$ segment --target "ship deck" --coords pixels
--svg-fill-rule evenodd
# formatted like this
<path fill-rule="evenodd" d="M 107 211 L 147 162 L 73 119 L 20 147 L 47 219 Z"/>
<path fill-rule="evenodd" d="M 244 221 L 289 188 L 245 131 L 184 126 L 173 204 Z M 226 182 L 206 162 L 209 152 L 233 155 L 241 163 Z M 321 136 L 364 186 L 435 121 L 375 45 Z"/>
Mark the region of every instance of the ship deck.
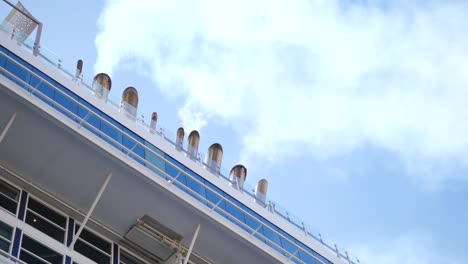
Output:
<path fill-rule="evenodd" d="M 4 130 L 5 136 L 0 144 L 0 163 L 2 175 L 31 193 L 79 221 L 84 218 L 109 173 L 113 173 L 109 183 L 91 216 L 92 221 L 88 225 L 117 241 L 123 239 L 141 217 L 146 215 L 183 237 L 181 244 L 188 248 L 198 223 L 201 227 L 193 251 L 214 263 L 283 263 L 285 257 L 255 242 L 255 238 L 250 237 L 244 232 L 236 232 L 238 227 L 224 220 L 222 216 L 192 201 L 193 199 L 174 185 L 155 175 L 146 168 L 122 152 L 114 151 L 109 145 L 89 131 L 69 120 L 50 106 L 24 90 L 19 88 L 4 76 L 0 76 L 0 124 L 4 127 L 14 114 L 14 119 L 9 129 Z"/>

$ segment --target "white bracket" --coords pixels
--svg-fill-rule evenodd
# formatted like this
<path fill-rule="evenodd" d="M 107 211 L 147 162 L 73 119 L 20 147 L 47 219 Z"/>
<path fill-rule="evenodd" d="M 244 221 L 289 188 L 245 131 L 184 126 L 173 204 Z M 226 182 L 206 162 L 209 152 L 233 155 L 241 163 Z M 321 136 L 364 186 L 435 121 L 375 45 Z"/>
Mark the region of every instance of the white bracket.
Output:
<path fill-rule="evenodd" d="M 7 133 L 14 121 L 16 117 L 16 112 L 14 112 L 9 119 L 6 125 L 2 131 L 2 133 L 0 135 L 0 143 L 2 142 Z"/>
<path fill-rule="evenodd" d="M 94 200 L 92 205 L 80 226 L 80 227 L 74 237 L 72 242 L 69 246 L 69 250 L 72 250 L 74 245 L 76 242 L 81 233 L 90 217 L 102 195 L 110 180 L 112 176 L 112 172 L 109 172 L 95 199 Z"/>
<path fill-rule="evenodd" d="M 200 228 L 200 224 L 198 224 L 193 237 L 188 251 L 183 264 L 187 264 L 189 260 L 189 258 L 191 254 L 192 250 L 196 240 L 199 233 Z"/>

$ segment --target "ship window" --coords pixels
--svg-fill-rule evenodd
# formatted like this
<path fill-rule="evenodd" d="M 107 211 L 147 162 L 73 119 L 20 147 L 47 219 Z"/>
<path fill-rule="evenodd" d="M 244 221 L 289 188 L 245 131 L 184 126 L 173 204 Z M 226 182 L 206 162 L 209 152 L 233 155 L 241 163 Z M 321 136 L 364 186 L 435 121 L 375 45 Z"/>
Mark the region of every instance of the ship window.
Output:
<path fill-rule="evenodd" d="M 6 224 L 0 221 L 0 250 L 2 250 L 6 252 L 9 252 L 9 250 L 11 242 L 13 232 L 13 228 Z"/>
<path fill-rule="evenodd" d="M 100 264 L 106 264 L 110 263 L 111 255 L 111 243 L 108 242 L 87 230 L 84 228 L 74 246 L 75 251 L 76 251 L 94 261 Z M 80 225 L 76 224 L 75 229 L 75 234 L 79 230 L 79 226 Z"/>
<path fill-rule="evenodd" d="M 16 214 L 20 191 L 14 187 L 5 182 L 1 180 L 0 181 L 0 206 L 7 210 L 8 211 L 14 214 Z"/>
<path fill-rule="evenodd" d="M 63 263 L 63 256 L 38 242 L 32 239 L 27 236 L 23 236 L 21 246 L 20 259 L 27 263 L 44 263 L 59 264 Z"/>
<path fill-rule="evenodd" d="M 26 216 L 26 223 L 32 226 L 62 243 L 64 242 L 66 226 L 67 217 L 61 215 L 30 197 L 28 203 L 28 208 Z"/>

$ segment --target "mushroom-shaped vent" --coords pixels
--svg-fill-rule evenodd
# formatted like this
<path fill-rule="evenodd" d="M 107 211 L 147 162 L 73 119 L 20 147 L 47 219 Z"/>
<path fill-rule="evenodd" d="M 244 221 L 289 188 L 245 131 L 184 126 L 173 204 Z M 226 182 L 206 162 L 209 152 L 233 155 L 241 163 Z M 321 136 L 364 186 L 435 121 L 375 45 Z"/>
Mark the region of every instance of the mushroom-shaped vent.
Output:
<path fill-rule="evenodd" d="M 122 109 L 133 117 L 135 117 L 137 112 L 138 102 L 138 95 L 137 90 L 133 87 L 127 87 L 124 91 L 122 95 L 121 102 L 121 109 Z"/>
<path fill-rule="evenodd" d="M 112 81 L 111 83 L 111 78 L 105 73 L 99 73 L 94 77 L 92 85 L 92 88 L 96 96 L 100 98 L 107 98 L 108 93 L 111 89 Z"/>
<path fill-rule="evenodd" d="M 257 184 L 255 188 L 255 196 L 254 201 L 261 205 L 265 206 L 267 192 L 268 186 L 268 181 L 265 179 L 261 179 Z"/>
<path fill-rule="evenodd" d="M 188 139 L 187 154 L 189 158 L 193 159 L 197 159 L 199 140 L 200 142 L 200 136 L 197 130 L 194 130 L 189 134 Z"/>
<path fill-rule="evenodd" d="M 233 167 L 230 172 L 229 178 L 231 182 L 230 185 L 240 190 L 242 190 L 244 182 L 245 182 L 247 174 L 247 170 L 244 165 L 238 164 Z"/>
<path fill-rule="evenodd" d="M 184 134 L 184 130 L 181 126 L 177 131 L 176 138 L 175 146 L 178 151 L 182 150 L 183 146 Z"/>
<path fill-rule="evenodd" d="M 221 145 L 217 143 L 214 143 L 209 147 L 205 162 L 207 167 L 210 171 L 216 175 L 219 175 L 219 173 L 221 165 L 222 160 L 223 150 Z"/>
<path fill-rule="evenodd" d="M 150 128 L 150 132 L 153 133 L 157 132 L 156 131 L 157 119 L 158 117 L 157 112 L 153 112 L 151 116 Z"/>
<path fill-rule="evenodd" d="M 75 77 L 76 79 L 81 78 L 81 75 L 83 66 L 83 62 L 80 58 L 77 62 Z"/>

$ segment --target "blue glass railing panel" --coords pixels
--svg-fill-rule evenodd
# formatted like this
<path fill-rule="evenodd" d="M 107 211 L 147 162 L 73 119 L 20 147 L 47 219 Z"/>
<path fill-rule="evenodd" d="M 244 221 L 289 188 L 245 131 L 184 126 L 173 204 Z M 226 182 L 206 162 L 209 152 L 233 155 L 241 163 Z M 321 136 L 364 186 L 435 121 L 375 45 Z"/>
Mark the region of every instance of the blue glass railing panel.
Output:
<path fill-rule="evenodd" d="M 145 156 L 146 160 L 155 166 L 157 168 L 149 167 L 149 169 L 150 169 L 157 174 L 157 175 L 162 176 L 161 172 L 165 172 L 166 170 L 166 162 L 160 158 L 160 156 L 164 156 L 165 154 L 157 148 L 148 142 L 145 142 L 145 146 L 150 149 L 149 150 L 145 150 Z M 151 153 L 153 152 L 157 154 L 155 154 Z"/>
<path fill-rule="evenodd" d="M 247 207 L 187 168 L 171 157 L 150 144 L 70 91 L 46 76 L 35 68 L 15 65 L 19 67 L 3 67 L 10 73 L 10 77 L 22 87 L 34 93 L 43 100 L 52 102 L 51 105 L 58 110 L 118 149 L 167 180 L 172 180 L 174 185 L 186 192 L 235 224 L 271 247 L 299 263 L 305 260 L 307 256 L 313 259 L 308 252 L 314 252 L 313 256 L 320 256 L 285 232 L 270 223 Z M 323 263 L 331 263 L 322 257 L 321 257 Z M 9 60 L 4 64 L 9 66 L 8 62 L 14 62 Z M 315 263 L 308 260 L 304 263 Z M 31 71 L 34 73 L 31 78 Z"/>
<path fill-rule="evenodd" d="M 191 178 L 187 177 L 186 180 L 186 186 L 197 193 L 199 195 L 192 195 L 193 197 L 203 203 L 205 203 L 200 197 L 206 198 L 206 187 L 201 183 L 206 181 L 203 178 L 196 174 L 188 168 L 184 168 L 185 172 L 186 172 L 194 178 Z"/>
<path fill-rule="evenodd" d="M 66 76 L 75 79 L 74 73 L 75 69 L 71 70 L 64 68 L 64 63 L 57 55 L 43 47 L 40 47 L 40 53 L 38 57 L 43 59 L 43 61 L 56 68 Z M 304 231 L 304 227 L 301 220 L 297 221 L 296 217 L 292 217 L 291 213 L 287 211 L 284 211 L 278 215 L 282 219 L 291 224 L 300 230 Z M 161 135 L 164 140 L 164 142 L 170 146 L 174 146 L 174 142 L 169 135 L 176 135 L 168 130 L 161 128 L 157 133 Z M 33 44 L 34 40 L 30 37 L 20 46 L 28 51 L 32 51 Z M 253 198 L 255 197 L 252 186 L 244 186 L 242 192 L 247 195 Z M 224 179 L 228 184 L 230 181 L 226 175 L 229 175 L 225 169 L 221 168 L 220 178 Z M 198 153 L 196 160 L 198 164 L 202 164 L 204 153 Z M 149 130 L 149 126 L 140 119 L 136 118 L 139 124 Z M 107 101 L 108 104 L 117 109 L 119 108 L 119 105 L 111 101 Z M 79 83 L 85 88 L 92 90 L 90 86 L 81 82 L 81 76 Z M 267 200 L 264 206 L 274 206 L 275 203 Z M 335 253 L 337 251 L 325 243 L 324 245 Z M 8 29 L 2 28 L 0 24 L 0 28 L 9 34 L 11 33 Z M 310 237 L 317 240 L 317 235 L 311 235 Z M 88 126 L 89 131 L 93 129 Z M 131 156 L 137 160 L 136 156 Z M 309 232 L 304 232 L 305 234 L 309 234 Z M 51 104 L 48 100 L 46 103 Z M 97 135 L 96 131 L 92 131 Z M 181 151 L 186 152 L 183 149 Z"/>
<path fill-rule="evenodd" d="M 207 190 L 211 190 L 206 192 L 206 197 L 208 201 L 215 205 L 214 210 L 219 213 L 220 209 L 222 211 L 226 211 L 226 202 L 222 199 L 223 193 L 224 192 L 220 190 L 210 183 L 206 181 Z"/>

